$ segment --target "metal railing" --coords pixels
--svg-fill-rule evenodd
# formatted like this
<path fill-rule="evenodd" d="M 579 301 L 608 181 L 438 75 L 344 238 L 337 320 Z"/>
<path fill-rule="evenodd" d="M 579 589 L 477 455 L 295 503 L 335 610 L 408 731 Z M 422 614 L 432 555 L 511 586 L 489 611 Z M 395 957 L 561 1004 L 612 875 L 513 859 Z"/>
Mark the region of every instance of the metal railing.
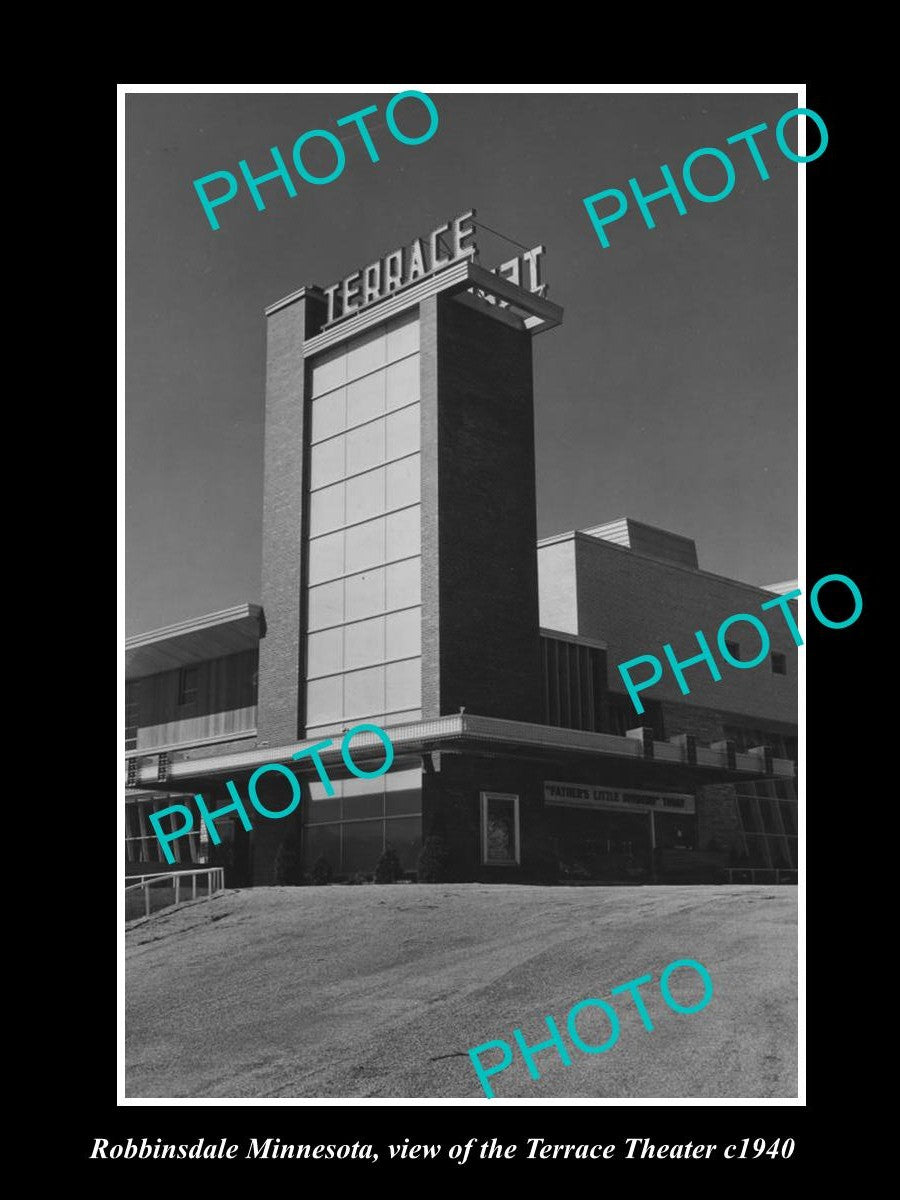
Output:
<path fill-rule="evenodd" d="M 188 898 L 186 894 L 188 880 L 190 880 L 190 899 L 198 899 L 198 877 L 206 876 L 206 897 L 224 889 L 224 867 L 208 867 L 200 869 L 184 871 L 177 871 L 127 877 L 135 881 L 125 885 L 126 919 L 133 919 L 140 911 L 134 912 L 134 904 L 132 904 L 133 916 L 128 918 L 129 902 L 141 899 L 139 893 L 143 893 L 143 914 L 149 918 L 152 909 L 177 905 Z M 154 906 L 151 902 L 151 889 L 155 889 L 155 898 L 159 900 L 161 891 L 163 903 L 158 903 Z M 183 890 L 182 881 L 186 884 Z M 169 898 L 170 889 L 173 895 Z"/>
<path fill-rule="evenodd" d="M 730 867 L 724 868 L 727 872 L 729 884 L 734 883 L 754 883 L 797 884 L 798 880 L 798 874 L 797 869 L 756 867 Z M 756 876 L 763 876 L 758 881 Z M 736 874 L 739 878 L 735 879 Z"/>

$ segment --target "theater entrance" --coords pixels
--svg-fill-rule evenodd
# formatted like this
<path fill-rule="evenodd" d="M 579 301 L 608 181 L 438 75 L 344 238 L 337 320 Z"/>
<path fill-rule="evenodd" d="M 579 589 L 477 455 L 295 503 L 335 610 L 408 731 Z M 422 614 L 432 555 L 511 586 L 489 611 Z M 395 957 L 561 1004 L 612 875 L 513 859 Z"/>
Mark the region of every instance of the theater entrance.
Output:
<path fill-rule="evenodd" d="M 624 813 L 608 814 L 572 808 L 556 811 L 552 818 L 562 879 L 593 881 L 636 881 L 649 879 L 652 873 L 653 859 L 649 825 L 646 814 Z"/>
<path fill-rule="evenodd" d="M 610 788 L 600 785 L 547 781 L 544 786 L 545 812 L 563 880 L 642 882 L 656 879 L 665 858 L 674 852 L 694 850 L 696 842 L 696 820 L 693 795 Z"/>

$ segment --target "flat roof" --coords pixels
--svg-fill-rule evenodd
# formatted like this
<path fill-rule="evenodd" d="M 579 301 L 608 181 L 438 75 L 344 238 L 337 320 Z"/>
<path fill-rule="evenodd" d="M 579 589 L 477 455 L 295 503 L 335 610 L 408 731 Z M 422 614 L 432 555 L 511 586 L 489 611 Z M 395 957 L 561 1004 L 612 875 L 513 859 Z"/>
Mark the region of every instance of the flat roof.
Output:
<path fill-rule="evenodd" d="M 577 541 L 594 548 L 598 553 L 608 551 L 618 554 L 625 554 L 650 561 L 672 570 L 686 572 L 692 575 L 727 583 L 757 593 L 772 593 L 776 585 L 761 585 L 726 577 L 699 567 L 688 566 L 671 559 L 661 557 L 598 537 L 580 530 L 571 530 L 566 532 L 537 539 L 538 551 L 568 541 Z M 538 557 L 540 571 L 540 553 Z"/>
<path fill-rule="evenodd" d="M 126 679 L 130 680 L 258 647 L 259 639 L 265 636 L 266 628 L 262 607 L 257 604 L 245 603 L 126 639 Z"/>
<path fill-rule="evenodd" d="M 642 741 L 634 737 L 582 731 L 462 713 L 385 727 L 397 756 L 463 745 L 497 749 L 501 747 L 536 752 L 553 759 L 563 752 L 633 760 L 653 768 L 682 764 L 700 777 L 707 771 L 715 773 L 706 781 L 764 775 L 761 755 L 737 752 L 734 769 L 729 769 L 726 750 L 696 746 L 696 764 L 688 766 L 686 746 L 662 741 L 654 742 L 654 758 L 645 759 Z M 292 765 L 293 753 L 305 746 L 319 744 L 321 738 L 272 747 L 258 747 L 219 756 L 171 762 L 168 768 L 167 788 L 156 784 L 157 790 L 171 790 L 198 776 L 221 776 L 275 762 Z M 353 737 L 354 761 L 384 760 L 384 744 L 377 734 L 365 732 Z M 159 778 L 154 751 L 146 751 L 146 758 L 155 760 L 139 765 L 135 785 L 152 785 Z M 789 779 L 795 775 L 792 760 L 772 759 L 773 775 Z M 320 752 L 323 762 L 340 762 L 342 757 L 338 735 L 332 735 L 333 746 Z"/>

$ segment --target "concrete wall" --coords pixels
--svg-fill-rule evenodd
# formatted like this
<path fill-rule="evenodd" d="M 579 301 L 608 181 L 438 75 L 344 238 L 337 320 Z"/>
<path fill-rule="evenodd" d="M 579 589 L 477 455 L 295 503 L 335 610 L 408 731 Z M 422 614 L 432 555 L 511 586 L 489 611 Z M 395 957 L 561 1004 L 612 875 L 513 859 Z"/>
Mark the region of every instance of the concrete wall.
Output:
<path fill-rule="evenodd" d="M 538 548 L 539 602 L 540 623 L 542 627 L 575 635 L 579 633 L 575 563 L 575 538 L 566 538 Z"/>
<path fill-rule="evenodd" d="M 600 639 L 607 643 L 610 688 L 625 693 L 617 665 L 642 654 L 654 654 L 665 666 L 662 681 L 644 693 L 648 699 L 666 700 L 775 721 L 796 723 L 798 650 L 779 610 L 762 613 L 760 604 L 775 597 L 759 588 L 653 559 L 604 541 L 578 534 L 540 548 L 541 624 Z M 714 635 L 723 620 L 741 611 L 757 616 L 770 632 L 771 650 L 785 654 L 787 675 L 773 675 L 768 657 L 756 668 L 741 670 L 721 662 Z M 689 696 L 682 696 L 661 648 L 668 641 L 680 660 L 695 656 L 700 649 L 693 632 L 699 629 L 705 633 L 723 677 L 716 683 L 703 663 L 685 670 Z M 727 639 L 739 643 L 741 657 L 752 658 L 759 650 L 759 637 L 751 627 L 743 623 L 726 632 Z M 571 605 L 563 598 L 573 586 L 573 575 L 577 573 L 577 629 L 571 629 Z M 643 678 L 649 667 L 635 669 L 634 678 Z"/>
<path fill-rule="evenodd" d="M 581 531 L 588 534 L 628 547 L 637 552 L 697 569 L 698 565 L 696 543 L 692 539 L 626 517 Z"/>

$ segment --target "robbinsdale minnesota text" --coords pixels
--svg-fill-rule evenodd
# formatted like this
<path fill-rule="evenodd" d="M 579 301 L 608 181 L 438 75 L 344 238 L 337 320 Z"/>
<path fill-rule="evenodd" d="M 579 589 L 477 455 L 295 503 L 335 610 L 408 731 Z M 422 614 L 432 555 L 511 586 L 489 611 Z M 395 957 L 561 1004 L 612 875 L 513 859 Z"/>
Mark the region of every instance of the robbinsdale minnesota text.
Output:
<path fill-rule="evenodd" d="M 198 1158 L 235 1159 L 241 1148 L 238 1143 L 229 1143 L 224 1138 L 217 1142 L 207 1142 L 202 1138 L 190 1144 L 165 1144 L 158 1137 L 155 1142 L 142 1138 L 139 1143 L 130 1138 L 124 1143 L 110 1144 L 108 1139 L 96 1138 L 90 1158 Z M 352 1145 L 288 1145 L 270 1137 L 264 1140 L 252 1139 L 243 1158 L 328 1158 L 377 1159 L 372 1146 L 356 1142 Z"/>

